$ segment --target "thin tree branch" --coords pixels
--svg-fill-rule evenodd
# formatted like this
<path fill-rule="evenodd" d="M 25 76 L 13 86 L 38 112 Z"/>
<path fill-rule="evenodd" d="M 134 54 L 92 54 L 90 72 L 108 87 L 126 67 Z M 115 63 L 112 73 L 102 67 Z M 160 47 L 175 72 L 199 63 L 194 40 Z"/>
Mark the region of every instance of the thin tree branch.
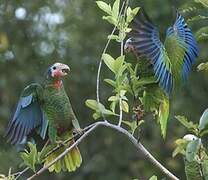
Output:
<path fill-rule="evenodd" d="M 97 73 L 96 86 L 96 95 L 98 105 L 100 102 L 100 92 L 99 94 L 100 88 L 100 76 L 102 64 L 103 61 L 101 56 L 100 60 Z M 103 50 L 102 55 L 105 53 L 106 53 L 108 47 L 111 41 L 111 38 L 109 38 Z M 125 0 L 122 5 L 119 13 L 119 17 L 120 17 L 124 7 L 126 0 Z M 110 37 L 114 34 L 117 28 L 117 25 L 115 25 L 110 35 Z M 102 112 L 102 116 L 104 119 L 104 116 Z"/>
<path fill-rule="evenodd" d="M 119 121 L 118 126 L 121 126 L 123 113 L 122 106 L 122 99 L 119 95 L 119 108 L 120 112 L 119 117 Z"/>
<path fill-rule="evenodd" d="M 14 180 L 16 180 L 26 172 L 31 168 L 28 167 L 26 168 L 21 171 L 14 174 L 12 175 L 16 176 Z"/>
<path fill-rule="evenodd" d="M 120 45 L 120 55 L 123 56 L 124 54 L 124 41 L 123 37 L 125 33 L 124 30 L 123 23 L 121 23 L 121 26 L 120 31 L 122 39 Z M 122 101 L 122 98 L 119 94 L 119 111 L 120 111 L 119 115 L 119 119 L 118 126 L 121 126 L 122 121 L 123 117 Z M 121 9 L 121 17 L 123 16 L 125 18 L 126 13 L 129 2 L 129 0 L 125 0 L 127 1 L 124 1 L 125 5 L 125 8 L 123 14 Z"/>
<path fill-rule="evenodd" d="M 99 121 L 101 122 L 97 122 L 89 129 L 78 139 L 69 147 L 65 149 L 65 151 L 47 165 L 42 168 L 36 173 L 34 174 L 26 180 L 31 180 L 38 176 L 48 169 L 51 166 L 66 155 L 68 153 L 84 139 L 98 127 L 101 126 L 105 126 L 118 131 L 127 136 L 130 141 L 134 144 L 138 151 L 142 153 L 147 160 L 148 160 L 155 166 L 164 174 L 168 177 L 173 180 L 179 180 L 179 178 L 178 178 L 174 175 L 159 162 L 153 156 L 140 142 L 138 143 L 137 139 L 125 129 L 116 125 L 109 123 L 106 121 Z"/>
<path fill-rule="evenodd" d="M 79 134 L 77 133 L 71 138 L 67 139 L 61 144 L 60 144 L 47 153 L 44 158 L 46 158 L 51 154 L 58 150 L 62 147 L 67 143 L 72 140 L 72 139 L 77 137 Z M 24 174 L 29 170 L 31 169 L 28 167 L 26 167 L 26 168 L 19 172 L 17 172 L 11 175 L 17 176 L 15 178 L 15 180 L 16 180 Z M 83 133 L 84 135 L 85 131 L 89 129 L 95 125 L 95 123 L 93 123 L 83 129 Z M 45 147 L 48 142 L 49 141 L 47 141 L 43 148 Z"/>
<path fill-rule="evenodd" d="M 66 155 L 68 152 L 76 146 L 86 137 L 97 127 L 100 125 L 100 122 L 97 122 L 96 124 L 89 129 L 78 139 L 69 147 L 65 149 L 66 150 L 62 153 L 56 158 L 52 161 L 46 166 L 45 166 L 42 168 L 37 172 L 26 180 L 30 180 L 41 174 L 45 171 L 51 166 Z"/>

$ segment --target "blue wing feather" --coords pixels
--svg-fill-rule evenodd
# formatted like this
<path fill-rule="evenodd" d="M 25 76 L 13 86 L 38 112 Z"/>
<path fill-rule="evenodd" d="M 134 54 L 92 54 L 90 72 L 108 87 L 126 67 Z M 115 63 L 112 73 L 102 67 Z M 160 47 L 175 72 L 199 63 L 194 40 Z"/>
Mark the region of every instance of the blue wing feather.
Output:
<path fill-rule="evenodd" d="M 153 63 L 153 68 L 155 75 L 156 78 L 159 83 L 159 84 L 169 95 L 171 91 L 173 84 L 173 80 L 171 72 L 171 70 L 169 62 L 167 62 L 167 58 L 165 53 L 164 51 L 164 47 L 159 38 L 159 34 L 158 29 L 154 26 L 146 15 L 141 9 L 134 19 L 131 25 L 132 30 L 130 33 L 130 41 L 128 41 L 129 44 L 134 47 L 134 52 L 139 56 L 143 56 L 151 60 L 152 65 Z"/>
<path fill-rule="evenodd" d="M 191 68 L 199 54 L 199 51 L 197 43 L 191 31 L 188 27 L 183 17 L 178 13 L 177 14 L 176 20 L 174 24 L 174 25 L 167 30 L 167 37 L 173 35 L 173 34 L 178 36 L 179 40 L 185 43 L 186 47 L 186 51 L 184 56 L 182 70 L 182 77 L 184 81 L 186 81 L 191 70 Z"/>
<path fill-rule="evenodd" d="M 16 110 L 12 119 L 9 123 L 5 136 L 8 138 L 8 142 L 11 142 L 11 144 L 19 144 L 35 129 L 37 129 L 37 132 L 44 140 L 46 132 L 48 123 L 48 121 L 36 97 L 35 98 L 32 91 L 32 93 L 26 96 L 20 98 Z M 24 95 L 24 90 L 23 93 Z"/>

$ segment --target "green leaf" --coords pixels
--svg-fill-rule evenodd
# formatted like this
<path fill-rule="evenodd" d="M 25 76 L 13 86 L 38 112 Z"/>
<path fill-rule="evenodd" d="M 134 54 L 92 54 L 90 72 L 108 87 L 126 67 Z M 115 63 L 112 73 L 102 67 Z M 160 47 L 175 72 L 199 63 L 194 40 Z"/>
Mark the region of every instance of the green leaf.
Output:
<path fill-rule="evenodd" d="M 95 120 L 99 119 L 101 116 L 101 114 L 96 112 L 94 113 L 92 114 L 94 115 L 92 115 Z"/>
<path fill-rule="evenodd" d="M 25 152 L 20 153 L 20 155 L 24 162 L 24 164 L 30 168 L 35 172 L 35 166 L 38 162 L 38 154 L 37 150 L 36 145 L 29 142 L 28 145 L 30 150 L 29 153 L 26 149 Z"/>
<path fill-rule="evenodd" d="M 202 20 L 208 19 L 208 17 L 207 16 L 197 15 L 193 17 L 188 19 L 187 21 L 188 23 L 197 21 Z"/>
<path fill-rule="evenodd" d="M 178 139 L 175 141 L 176 147 L 174 150 L 172 154 L 172 157 L 174 157 L 178 154 L 182 154 L 185 155 L 185 150 L 188 143 L 185 139 Z"/>
<path fill-rule="evenodd" d="M 118 42 L 120 42 L 120 39 L 118 35 L 108 35 L 108 39 L 115 40 Z"/>
<path fill-rule="evenodd" d="M 51 147 L 49 146 L 44 146 L 42 150 L 40 151 L 42 152 L 38 152 L 38 163 L 40 164 L 44 162 L 45 160 L 46 155 L 48 154 L 51 149 Z"/>
<path fill-rule="evenodd" d="M 116 88 L 116 82 L 110 79 L 104 79 L 105 82 Z"/>
<path fill-rule="evenodd" d="M 193 129 L 191 130 L 197 129 L 197 125 L 190 121 L 191 122 L 188 121 L 186 117 L 182 116 L 175 116 L 176 119 L 184 126 L 190 130 Z"/>
<path fill-rule="evenodd" d="M 123 66 L 124 62 L 125 56 L 119 56 L 119 57 L 115 59 L 111 56 L 108 54 L 104 54 L 103 53 L 102 58 L 104 62 L 111 71 L 117 76 L 119 76 L 126 68 L 126 67 L 124 64 Z"/>
<path fill-rule="evenodd" d="M 121 70 L 122 67 L 124 62 L 125 56 L 119 56 L 114 62 L 114 66 L 115 74 L 117 74 L 118 75 Z"/>
<path fill-rule="evenodd" d="M 207 40 L 208 38 L 208 26 L 207 26 L 200 28 L 196 33 L 196 39 L 199 41 L 203 40 Z"/>
<path fill-rule="evenodd" d="M 135 82 L 135 88 L 140 88 L 138 87 L 144 86 L 150 84 L 156 83 L 155 77 L 151 76 L 149 77 L 147 77 L 141 78 Z"/>
<path fill-rule="evenodd" d="M 208 0 L 196 0 L 194 1 L 202 4 L 202 5 L 208 8 Z"/>
<path fill-rule="evenodd" d="M 114 65 L 115 61 L 113 57 L 108 54 L 104 54 L 103 53 L 102 58 L 107 66 L 112 72 L 116 73 L 116 71 L 114 67 Z"/>
<path fill-rule="evenodd" d="M 144 123 L 144 120 L 138 121 L 140 122 L 134 121 L 123 121 L 125 120 L 121 121 L 130 128 L 131 135 L 132 134 L 134 134 L 135 130 L 139 127 Z"/>
<path fill-rule="evenodd" d="M 158 119 L 160 123 L 161 128 L 161 132 L 164 139 L 166 137 L 166 133 L 167 125 L 169 114 L 169 99 L 166 97 L 164 97 L 164 98 L 160 105 L 159 110 Z"/>
<path fill-rule="evenodd" d="M 107 109 L 106 109 L 104 105 L 100 103 L 96 103 L 98 102 L 95 100 L 89 99 L 85 101 L 86 106 L 90 108 L 96 112 L 93 113 L 93 117 L 95 120 L 101 117 L 101 114 L 108 115 L 116 115 L 115 113 Z"/>
<path fill-rule="evenodd" d="M 129 6 L 127 9 L 127 20 L 126 18 L 127 23 L 129 23 L 133 20 L 135 16 L 138 12 L 140 8 L 140 7 L 135 8 L 132 10 Z"/>
<path fill-rule="evenodd" d="M 113 110 L 111 111 L 115 113 L 115 109 L 118 102 L 119 101 L 113 101 L 110 106 L 110 109 Z"/>
<path fill-rule="evenodd" d="M 117 115 L 115 113 L 107 109 L 104 109 L 103 112 L 103 114 L 108 115 Z"/>
<path fill-rule="evenodd" d="M 97 110 L 97 101 L 95 100 L 89 99 L 85 101 L 86 106 L 94 110 Z"/>
<path fill-rule="evenodd" d="M 112 96 L 108 98 L 108 101 L 119 101 L 119 97 L 117 96 Z"/>
<path fill-rule="evenodd" d="M 115 25 L 116 27 L 117 23 L 117 19 L 113 18 L 115 17 L 109 16 L 103 16 L 102 18 L 107 21 L 111 24 Z"/>
<path fill-rule="evenodd" d="M 197 140 L 194 140 L 188 143 L 187 147 L 186 148 L 186 158 L 189 162 L 194 161 L 197 154 L 200 143 L 199 139 L 195 139 Z"/>
<path fill-rule="evenodd" d="M 204 63 L 202 63 L 197 66 L 197 70 L 200 71 L 208 71 L 208 62 Z"/>
<path fill-rule="evenodd" d="M 150 179 L 149 177 L 149 180 L 157 180 L 157 176 L 153 175 Z"/>
<path fill-rule="evenodd" d="M 122 110 L 127 113 L 129 112 L 129 106 L 127 102 L 123 100 L 122 99 L 121 104 Z"/>
<path fill-rule="evenodd" d="M 207 128 L 208 122 L 208 109 L 206 109 L 203 113 L 200 119 L 199 123 L 199 127 L 198 127 L 200 131 L 204 129 L 206 126 Z"/>
<path fill-rule="evenodd" d="M 120 0 L 115 0 L 115 1 L 112 8 L 112 14 L 113 18 L 117 20 L 118 19 L 119 11 L 120 4 Z"/>
<path fill-rule="evenodd" d="M 112 14 L 111 10 L 111 6 L 108 4 L 102 1 L 96 1 L 97 4 L 99 8 L 105 12 L 110 15 Z"/>

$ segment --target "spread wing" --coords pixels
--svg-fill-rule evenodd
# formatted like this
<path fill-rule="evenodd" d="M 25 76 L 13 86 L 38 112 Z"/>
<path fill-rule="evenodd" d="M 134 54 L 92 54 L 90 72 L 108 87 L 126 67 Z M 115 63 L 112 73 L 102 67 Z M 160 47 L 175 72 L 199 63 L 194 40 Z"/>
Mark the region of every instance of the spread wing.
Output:
<path fill-rule="evenodd" d="M 190 70 L 196 59 L 198 57 L 199 51 L 196 41 L 191 31 L 188 27 L 183 17 L 178 13 L 177 14 L 176 20 L 173 26 L 168 28 L 165 42 L 165 46 L 166 48 L 175 72 L 174 76 L 178 76 L 180 77 L 176 77 L 176 82 L 178 78 L 179 81 L 186 81 L 188 77 Z"/>
<path fill-rule="evenodd" d="M 153 66 L 155 76 L 161 87 L 169 94 L 171 92 L 173 84 L 173 79 L 171 69 L 171 63 L 168 56 L 164 46 L 161 42 L 159 37 L 159 33 L 157 27 L 153 25 L 143 10 L 140 10 L 134 19 L 130 26 L 132 30 L 129 35 L 130 35 L 130 40 L 128 43 L 131 47 L 133 46 L 134 51 L 137 55 L 138 56 L 142 56 L 148 58 L 151 62 Z"/>
<path fill-rule="evenodd" d="M 15 112 L 13 117 L 10 121 L 6 132 L 5 135 L 8 139 L 8 141 L 12 144 L 18 144 L 22 142 L 24 138 L 28 136 L 33 130 L 36 130 L 39 135 L 44 139 L 45 137 L 46 132 L 48 123 L 47 119 L 42 109 L 41 110 L 40 99 L 40 95 L 42 91 L 42 87 L 38 84 L 34 83 L 26 87 L 23 91 L 20 98 Z"/>

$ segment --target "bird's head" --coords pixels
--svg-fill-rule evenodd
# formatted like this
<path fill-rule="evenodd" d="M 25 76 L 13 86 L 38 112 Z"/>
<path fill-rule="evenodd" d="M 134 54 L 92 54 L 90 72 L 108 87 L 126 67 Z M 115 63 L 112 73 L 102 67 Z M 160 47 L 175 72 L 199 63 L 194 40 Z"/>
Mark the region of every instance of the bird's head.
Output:
<path fill-rule="evenodd" d="M 56 79 L 60 79 L 64 76 L 65 76 L 69 73 L 70 69 L 68 65 L 61 63 L 55 63 L 49 67 L 47 71 L 47 78 L 50 79 L 48 78 Z"/>
<path fill-rule="evenodd" d="M 124 51 L 127 53 L 132 52 L 134 50 L 134 46 L 132 44 L 132 38 L 130 38 L 126 40 L 124 47 Z"/>

